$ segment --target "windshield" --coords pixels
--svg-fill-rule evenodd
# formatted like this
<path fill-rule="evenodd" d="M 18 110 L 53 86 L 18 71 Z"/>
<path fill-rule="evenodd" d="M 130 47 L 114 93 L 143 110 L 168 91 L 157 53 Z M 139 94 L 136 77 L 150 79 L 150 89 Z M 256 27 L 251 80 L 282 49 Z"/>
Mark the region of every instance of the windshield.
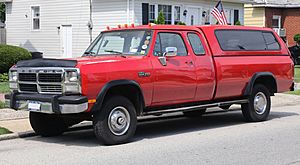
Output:
<path fill-rule="evenodd" d="M 87 50 L 84 55 L 89 55 L 98 56 L 110 54 L 131 55 L 146 55 L 148 52 L 150 44 L 151 37 L 152 35 L 151 31 L 139 30 L 133 30 L 131 31 L 119 31 L 107 32 L 100 34 Z"/>

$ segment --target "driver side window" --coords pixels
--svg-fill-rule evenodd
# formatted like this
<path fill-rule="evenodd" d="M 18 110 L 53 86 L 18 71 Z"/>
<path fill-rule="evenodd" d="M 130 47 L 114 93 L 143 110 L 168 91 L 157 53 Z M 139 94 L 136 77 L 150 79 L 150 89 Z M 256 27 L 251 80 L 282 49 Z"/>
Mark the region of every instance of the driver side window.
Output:
<path fill-rule="evenodd" d="M 177 56 L 187 56 L 187 50 L 184 42 L 180 34 L 176 33 L 169 33 L 161 32 L 160 34 L 159 32 L 156 38 L 154 50 L 153 54 L 156 56 L 162 56 L 166 50 L 167 47 L 176 47 L 177 49 Z"/>

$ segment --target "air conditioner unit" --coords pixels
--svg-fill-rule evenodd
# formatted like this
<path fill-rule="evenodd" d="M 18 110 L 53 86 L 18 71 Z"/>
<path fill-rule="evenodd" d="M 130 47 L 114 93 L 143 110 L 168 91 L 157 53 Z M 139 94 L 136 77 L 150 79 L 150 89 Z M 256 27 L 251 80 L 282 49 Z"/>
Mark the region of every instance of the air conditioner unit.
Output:
<path fill-rule="evenodd" d="M 282 37 L 286 37 L 286 29 L 285 28 L 281 28 L 279 31 L 279 36 Z"/>

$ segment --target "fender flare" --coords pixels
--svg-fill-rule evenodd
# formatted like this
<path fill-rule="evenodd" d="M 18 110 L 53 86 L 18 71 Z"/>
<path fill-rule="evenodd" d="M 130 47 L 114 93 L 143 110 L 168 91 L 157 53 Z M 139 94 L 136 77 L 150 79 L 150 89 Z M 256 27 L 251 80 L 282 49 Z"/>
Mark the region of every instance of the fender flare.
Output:
<path fill-rule="evenodd" d="M 247 85 L 244 92 L 244 96 L 248 96 L 251 95 L 254 85 L 257 79 L 263 77 L 272 77 L 275 83 L 276 89 L 275 89 L 273 94 L 277 92 L 277 82 L 275 76 L 270 72 L 258 72 L 254 74 Z"/>
<path fill-rule="evenodd" d="M 142 90 L 140 86 L 136 81 L 132 80 L 128 80 L 124 79 L 125 80 L 114 80 L 107 83 L 103 86 L 96 99 L 96 101 L 91 110 L 92 114 L 93 113 L 100 111 L 102 106 L 105 99 L 105 97 L 110 89 L 117 86 L 128 85 L 132 85 L 136 87 L 139 91 L 139 100 L 141 103 L 141 109 L 142 107 L 140 114 L 141 114 L 143 109 L 145 106 L 144 96 Z"/>

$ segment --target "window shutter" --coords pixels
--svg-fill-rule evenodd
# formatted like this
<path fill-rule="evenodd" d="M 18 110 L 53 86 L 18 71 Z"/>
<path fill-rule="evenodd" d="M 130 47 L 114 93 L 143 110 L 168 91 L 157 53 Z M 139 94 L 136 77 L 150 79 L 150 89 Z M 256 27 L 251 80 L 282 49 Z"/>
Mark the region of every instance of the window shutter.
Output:
<path fill-rule="evenodd" d="M 233 25 L 235 25 L 238 20 L 239 22 L 239 10 L 234 10 L 234 20 Z"/>
<path fill-rule="evenodd" d="M 142 3 L 142 23 L 143 25 L 147 25 L 149 22 L 149 4 L 147 3 Z"/>

